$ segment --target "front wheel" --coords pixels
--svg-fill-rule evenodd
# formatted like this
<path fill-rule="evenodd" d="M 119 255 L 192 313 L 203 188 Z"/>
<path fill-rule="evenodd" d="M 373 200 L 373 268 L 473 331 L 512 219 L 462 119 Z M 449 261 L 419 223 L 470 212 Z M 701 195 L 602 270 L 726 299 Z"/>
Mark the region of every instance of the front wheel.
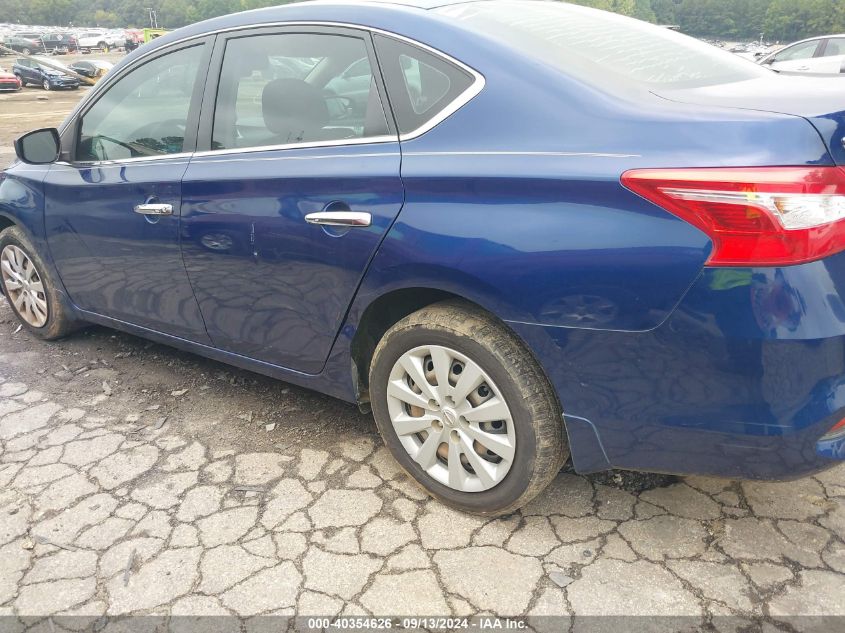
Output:
<path fill-rule="evenodd" d="M 533 356 L 507 327 L 492 316 L 465 303 L 449 301 L 430 306 L 408 316 L 389 329 L 375 350 L 370 373 L 370 393 L 375 420 L 383 439 L 401 466 L 432 496 L 459 510 L 490 516 L 512 513 L 542 491 L 559 471 L 569 452 L 563 433 L 561 412 L 552 388 Z"/>
<path fill-rule="evenodd" d="M 12 226 L 0 231 L 0 282 L 3 292 L 18 320 L 34 335 L 45 340 L 51 340 L 59 338 L 78 328 L 79 324 L 73 317 L 48 269 L 30 241 L 19 228 Z"/>
<path fill-rule="evenodd" d="M 30 56 L 32 53 L 31 49 L 25 47 L 21 51 L 23 55 Z"/>
<path fill-rule="evenodd" d="M 46 91 L 47 91 L 51 90 L 51 86 L 48 79 L 44 79 L 42 85 L 43 89 Z"/>

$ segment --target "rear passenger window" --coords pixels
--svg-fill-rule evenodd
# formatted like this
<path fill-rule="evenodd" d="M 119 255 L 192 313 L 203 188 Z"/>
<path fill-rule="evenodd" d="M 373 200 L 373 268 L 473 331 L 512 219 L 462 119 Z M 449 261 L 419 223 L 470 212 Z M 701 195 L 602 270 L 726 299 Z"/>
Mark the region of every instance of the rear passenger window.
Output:
<path fill-rule="evenodd" d="M 413 45 L 387 36 L 376 35 L 376 48 L 384 73 L 388 93 L 401 134 L 410 134 L 437 123 L 441 118 L 449 113 L 451 109 L 475 82 L 475 78 L 470 72 L 443 58 Z"/>
<path fill-rule="evenodd" d="M 827 41 L 827 45 L 824 51 L 823 57 L 840 56 L 845 55 L 845 38 L 831 38 Z"/>
<path fill-rule="evenodd" d="M 232 38 L 226 44 L 215 109 L 212 138 L 212 150 L 278 146 L 306 143 L 330 143 L 380 137 L 388 133 L 387 122 L 370 65 L 368 52 L 363 40 L 357 37 L 328 34 L 282 33 Z"/>

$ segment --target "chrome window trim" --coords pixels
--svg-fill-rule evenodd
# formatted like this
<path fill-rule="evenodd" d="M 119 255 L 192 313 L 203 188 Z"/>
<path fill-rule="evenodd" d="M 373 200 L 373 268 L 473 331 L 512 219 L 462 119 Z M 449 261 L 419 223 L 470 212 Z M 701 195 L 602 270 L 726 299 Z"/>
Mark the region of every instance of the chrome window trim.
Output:
<path fill-rule="evenodd" d="M 112 166 L 121 165 L 128 163 L 151 162 L 156 162 L 164 160 L 173 159 L 182 160 L 186 162 L 195 154 L 188 152 L 181 152 L 179 153 L 151 156 L 142 156 L 123 159 L 118 159 L 99 161 L 78 161 L 74 162 L 62 161 L 57 161 L 52 164 L 83 168 Z"/>
<path fill-rule="evenodd" d="M 222 155 L 274 151 L 276 150 L 339 147 L 343 146 L 380 144 L 393 142 L 397 142 L 397 137 L 389 135 L 380 135 L 378 136 L 350 139 L 342 139 L 334 140 L 268 145 L 253 146 L 241 148 L 229 148 L 217 150 L 209 150 L 196 152 L 192 155 L 197 158 Z"/>
<path fill-rule="evenodd" d="M 141 54 L 126 68 L 106 83 L 99 83 L 84 102 L 89 102 L 135 68 L 140 61 L 152 55 L 164 53 L 168 49 L 191 41 L 225 33 L 264 28 L 292 26 L 345 28 L 379 34 L 409 43 L 459 67 L 473 77 L 473 83 L 446 107 L 420 127 L 408 133 L 391 136 L 382 135 L 374 137 L 276 145 L 244 148 L 232 148 L 149 157 L 135 157 L 121 160 L 89 162 L 56 162 L 63 165 L 76 165 L 86 167 L 160 160 L 179 157 L 202 157 L 227 154 L 353 145 L 360 145 L 412 140 L 431 130 L 472 100 L 482 91 L 486 83 L 485 78 L 480 72 L 440 50 L 408 37 L 375 27 L 341 22 L 315 21 L 280 21 L 276 22 L 260 23 L 218 29 L 185 37 Z M 76 110 L 59 127 L 60 135 L 76 114 Z M 80 103 L 76 108 L 80 109 L 86 104 Z"/>

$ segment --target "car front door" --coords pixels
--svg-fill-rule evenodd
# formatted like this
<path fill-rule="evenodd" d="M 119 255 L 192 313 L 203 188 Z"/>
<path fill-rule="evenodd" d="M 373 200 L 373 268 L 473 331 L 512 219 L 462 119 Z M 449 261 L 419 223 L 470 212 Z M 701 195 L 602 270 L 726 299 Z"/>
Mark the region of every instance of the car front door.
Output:
<path fill-rule="evenodd" d="M 206 88 L 199 139 L 207 149 L 196 153 L 183 179 L 182 247 L 186 266 L 212 340 L 221 349 L 303 372 L 318 373 L 323 366 L 368 262 L 400 210 L 403 201 L 398 137 L 384 106 L 383 90 L 368 32 L 349 28 L 286 27 L 232 33 L 218 39 L 214 56 L 221 69 L 213 68 L 209 76 L 219 76 L 219 85 Z M 366 94 L 344 94 L 335 80 L 360 59 L 368 75 Z"/>
<path fill-rule="evenodd" d="M 811 72 L 813 59 L 820 44 L 821 40 L 812 40 L 805 42 L 801 42 L 788 47 L 774 55 L 770 64 L 771 68 L 778 71 L 797 72 Z"/>
<path fill-rule="evenodd" d="M 26 58 L 17 59 L 17 65 L 20 72 L 20 75 L 23 81 L 30 83 L 41 84 L 41 77 L 36 63 Z"/>
<path fill-rule="evenodd" d="M 167 49 L 142 59 L 96 95 L 63 131 L 63 145 L 69 148 L 68 155 L 50 170 L 45 181 L 45 216 L 48 243 L 59 274 L 72 301 L 83 310 L 199 342 L 209 342 L 182 260 L 179 242 L 179 217 L 181 205 L 181 180 L 195 145 L 199 106 L 210 56 L 211 41 L 195 40 L 180 47 Z"/>

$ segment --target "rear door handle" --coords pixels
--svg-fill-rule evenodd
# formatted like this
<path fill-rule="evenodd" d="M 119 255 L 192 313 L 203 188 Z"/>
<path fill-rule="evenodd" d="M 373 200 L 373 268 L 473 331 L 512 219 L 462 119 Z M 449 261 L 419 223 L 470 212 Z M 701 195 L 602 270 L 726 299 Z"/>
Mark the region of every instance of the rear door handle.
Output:
<path fill-rule="evenodd" d="M 136 205 L 133 210 L 139 214 L 151 216 L 164 216 L 173 214 L 173 208 L 171 204 L 155 203 L 146 203 L 144 204 Z"/>
<path fill-rule="evenodd" d="M 310 213 L 305 216 L 305 221 L 311 224 L 330 226 L 366 227 L 371 225 L 372 218 L 370 213 L 357 211 L 321 211 L 323 212 Z"/>

